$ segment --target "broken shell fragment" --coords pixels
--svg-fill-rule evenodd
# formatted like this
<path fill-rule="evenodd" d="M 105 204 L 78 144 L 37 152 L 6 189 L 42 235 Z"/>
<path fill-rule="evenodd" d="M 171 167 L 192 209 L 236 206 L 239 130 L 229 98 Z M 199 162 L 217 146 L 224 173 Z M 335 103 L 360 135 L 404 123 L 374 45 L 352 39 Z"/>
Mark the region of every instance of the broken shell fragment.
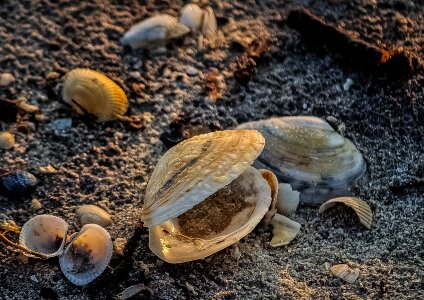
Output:
<path fill-rule="evenodd" d="M 38 181 L 35 176 L 28 172 L 24 171 L 17 171 L 12 173 L 8 173 L 0 178 L 0 192 L 5 195 L 11 198 L 20 198 L 28 196 L 34 191 L 36 185 L 37 185 Z"/>
<path fill-rule="evenodd" d="M 296 210 L 299 204 L 299 197 L 300 193 L 296 191 L 293 191 L 290 185 L 285 183 L 280 183 L 278 187 L 278 194 L 276 206 L 277 207 L 277 211 L 281 214 L 288 217 L 292 215 Z"/>
<path fill-rule="evenodd" d="M 275 215 L 271 220 L 270 224 L 273 225 L 273 236 L 270 244 L 272 247 L 276 247 L 289 244 L 297 235 L 299 233 L 301 226 L 299 223 L 295 222 L 284 216 L 279 214 L 275 214 Z"/>
<path fill-rule="evenodd" d="M 203 17 L 204 11 L 196 4 L 192 4 L 192 3 L 184 6 L 181 11 L 181 15 L 180 20 L 181 24 L 185 25 L 186 26 L 193 32 L 199 32 L 202 24 Z"/>
<path fill-rule="evenodd" d="M 77 215 L 80 219 L 82 225 L 91 224 L 96 224 L 105 227 L 111 224 L 111 218 L 110 214 L 106 212 L 106 211 L 99 207 L 94 205 L 84 205 L 80 207 L 79 207 L 76 212 Z"/>
<path fill-rule="evenodd" d="M 202 21 L 201 32 L 204 36 L 208 38 L 213 37 L 216 35 L 217 31 L 217 23 L 215 15 L 213 9 L 210 7 L 206 7 L 204 10 L 203 20 Z"/>
<path fill-rule="evenodd" d="M 328 209 L 334 206 L 338 203 L 342 203 L 353 209 L 358 216 L 360 221 L 363 225 L 369 229 L 371 228 L 372 220 L 372 212 L 370 206 L 364 201 L 358 198 L 352 197 L 338 197 L 340 198 L 335 198 L 328 201 L 321 205 L 319 209 L 319 213 L 322 213 Z"/>
<path fill-rule="evenodd" d="M 316 117 L 298 116 L 294 117 L 281 117 L 240 124 L 237 129 L 256 129 L 264 135 L 266 142 L 265 148 L 254 165 L 258 167 L 272 170 L 281 182 L 290 184 L 294 190 L 300 191 L 300 203 L 319 204 L 333 197 L 347 195 L 349 188 L 353 185 L 365 174 L 366 164 L 361 154 L 352 142 L 340 135 L 326 122 Z"/>
<path fill-rule="evenodd" d="M 118 119 L 126 113 L 127 109 L 128 101 L 124 91 L 118 85 L 105 75 L 96 71 L 88 69 L 77 68 L 71 71 L 66 74 L 63 89 L 63 99 L 75 109 L 77 113 L 84 115 L 92 115 L 96 117 L 98 121 L 106 121 Z"/>
<path fill-rule="evenodd" d="M 74 236 L 71 242 L 67 245 L 63 254 L 59 259 L 60 267 L 65 276 L 73 283 L 76 285 L 85 285 L 91 282 L 99 276 L 105 270 L 109 263 L 113 252 L 113 246 L 111 238 L 108 232 L 102 227 L 96 224 L 88 224 L 83 226 L 80 232 Z"/>
<path fill-rule="evenodd" d="M 39 215 L 34 217 L 25 223 L 21 230 L 19 238 L 19 244 L 24 247 L 30 250 L 41 254 L 47 257 L 54 257 L 62 254 L 65 243 L 68 228 L 68 224 L 61 218 L 51 215 Z"/>
<path fill-rule="evenodd" d="M 163 43 L 170 39 L 179 37 L 188 33 L 191 30 L 186 26 L 180 23 L 175 17 L 165 14 L 161 14 L 146 19 L 136 24 L 129 29 L 120 40 L 122 45 L 129 45 L 133 49 L 135 49 L 150 46 L 153 44 Z"/>
<path fill-rule="evenodd" d="M 5 131 L 1 131 L 0 134 L 0 149 L 7 150 L 8 150 L 14 147 L 15 145 L 15 139 L 14 135 L 9 132 Z"/>
<path fill-rule="evenodd" d="M 333 274 L 349 283 L 354 283 L 357 279 L 359 276 L 359 269 L 350 267 L 346 264 L 339 264 L 331 267 L 330 268 L 330 269 Z"/>
<path fill-rule="evenodd" d="M 271 188 L 261 172 L 250 166 L 263 149 L 264 140 L 261 134 L 254 130 L 226 130 L 195 136 L 180 143 L 168 151 L 158 163 L 146 188 L 145 202 L 142 213 L 142 220 L 149 229 L 149 245 L 151 250 L 162 259 L 171 263 L 180 263 L 204 258 L 236 242 L 252 231 L 265 215 L 272 202 Z"/>

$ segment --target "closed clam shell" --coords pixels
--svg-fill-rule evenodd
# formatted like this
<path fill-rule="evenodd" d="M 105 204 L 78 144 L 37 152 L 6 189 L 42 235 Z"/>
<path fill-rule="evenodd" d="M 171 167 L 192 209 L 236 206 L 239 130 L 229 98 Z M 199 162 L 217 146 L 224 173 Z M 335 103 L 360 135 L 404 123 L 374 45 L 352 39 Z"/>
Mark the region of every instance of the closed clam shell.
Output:
<path fill-rule="evenodd" d="M 254 165 L 272 170 L 277 176 L 280 182 L 289 183 L 293 189 L 300 191 L 300 203 L 319 204 L 331 198 L 346 195 L 350 187 L 356 183 L 366 172 L 366 164 L 361 154 L 352 142 L 340 135 L 326 122 L 316 117 L 298 116 L 294 117 L 280 117 L 241 124 L 237 129 L 256 129 L 262 133 L 266 141 L 266 147 Z"/>
<path fill-rule="evenodd" d="M 30 250 L 34 251 L 49 257 L 58 256 L 62 254 L 65 243 L 68 228 L 68 224 L 61 218 L 51 215 L 39 215 L 32 218 L 24 224 L 21 230 L 19 238 L 19 244 Z"/>
<path fill-rule="evenodd" d="M 167 14 L 162 14 L 150 17 L 136 24 L 129 29 L 120 40 L 121 44 L 130 46 L 134 49 L 150 46 L 154 43 L 160 43 L 173 38 L 176 38 L 188 33 L 191 30 L 186 26 L 182 24 L 174 17 Z"/>
<path fill-rule="evenodd" d="M 111 238 L 108 232 L 102 227 L 96 224 L 88 224 L 83 226 L 79 233 L 74 236 L 71 242 L 67 245 L 63 254 L 59 259 L 60 267 L 67 279 L 76 285 L 85 285 L 91 282 L 99 276 L 105 270 L 109 263 L 113 252 L 113 246 Z"/>
<path fill-rule="evenodd" d="M 101 226 L 104 227 L 108 226 L 111 222 L 111 218 L 110 214 L 106 212 L 106 211 L 99 207 L 94 205 L 84 205 L 80 207 L 79 207 L 76 212 L 77 215 L 80 219 L 82 225 L 91 224 L 96 224 Z"/>
<path fill-rule="evenodd" d="M 128 100 L 123 90 L 118 85 L 105 75 L 99 72 L 88 69 L 78 68 L 71 71 L 66 74 L 63 86 L 63 97 L 64 101 L 71 105 L 79 114 L 87 114 L 95 116 L 98 121 L 107 121 L 116 119 L 125 114 L 127 110 Z"/>
<path fill-rule="evenodd" d="M 296 191 L 293 191 L 290 185 L 285 183 L 280 183 L 278 189 L 278 194 L 276 206 L 277 207 L 277 211 L 281 214 L 288 217 L 292 215 L 296 210 L 299 204 L 300 199 L 299 198 L 300 193 Z"/>
<path fill-rule="evenodd" d="M 284 216 L 277 213 L 271 220 L 271 225 L 273 225 L 273 236 L 270 244 L 272 247 L 276 247 L 289 244 L 297 235 L 299 233 L 301 226 L 299 223 L 295 222 Z"/>
<path fill-rule="evenodd" d="M 193 4 L 191 3 L 184 6 L 181 11 L 181 15 L 180 20 L 181 24 L 182 24 L 188 27 L 193 32 L 197 32 L 199 31 L 202 24 L 203 16 L 204 12 L 197 4 Z"/>
<path fill-rule="evenodd" d="M 330 200 L 321 205 L 319 209 L 319 213 L 322 213 L 328 209 L 334 206 L 338 203 L 342 203 L 353 209 L 358 216 L 360 221 L 363 225 L 369 229 L 371 228 L 372 220 L 372 212 L 370 206 L 364 201 L 358 198 L 352 197 L 339 197 Z"/>
<path fill-rule="evenodd" d="M 28 196 L 33 192 L 38 182 L 37 178 L 32 174 L 26 171 L 15 171 L 17 172 L 8 173 L 0 178 L 0 192 L 5 195 L 11 198 L 20 198 Z"/>
<path fill-rule="evenodd" d="M 9 132 L 5 131 L 0 131 L 0 149 L 7 150 L 8 150 L 14 147 L 15 145 L 15 139 L 14 135 Z"/>
<path fill-rule="evenodd" d="M 352 268 L 346 264 L 340 264 L 330 267 L 330 270 L 333 274 L 349 283 L 354 283 L 357 279 L 359 276 L 359 269 L 355 268 Z"/>

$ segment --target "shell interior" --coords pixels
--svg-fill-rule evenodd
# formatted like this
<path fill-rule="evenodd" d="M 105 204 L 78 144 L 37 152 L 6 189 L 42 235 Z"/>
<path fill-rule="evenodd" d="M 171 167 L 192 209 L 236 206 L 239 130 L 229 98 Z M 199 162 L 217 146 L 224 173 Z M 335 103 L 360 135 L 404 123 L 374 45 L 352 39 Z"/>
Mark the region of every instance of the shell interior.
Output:
<path fill-rule="evenodd" d="M 252 167 L 248 166 L 243 174 L 190 210 L 179 216 L 162 224 L 151 227 L 149 237 L 149 248 L 158 256 L 169 263 L 180 263 L 204 258 L 236 242 L 252 231 L 265 215 L 271 204 L 271 189 L 267 182 L 262 176 L 261 172 Z"/>
<path fill-rule="evenodd" d="M 319 204 L 332 197 L 345 195 L 353 184 L 366 173 L 366 164 L 360 152 L 349 140 L 340 135 L 326 122 L 316 117 L 297 116 L 295 117 L 281 117 L 241 124 L 236 128 L 243 129 L 255 129 L 261 132 L 266 140 L 266 147 L 254 165 L 259 168 L 266 168 L 272 170 L 281 182 L 290 184 L 293 189 L 300 192 L 300 203 Z"/>
<path fill-rule="evenodd" d="M 128 104 L 128 101 L 124 91 L 114 82 L 104 74 L 93 70 L 78 68 L 71 71 L 66 74 L 63 89 L 63 97 L 64 101 L 71 105 L 79 114 L 88 114 L 96 116 L 99 121 L 104 121 L 113 120 L 118 118 L 126 113 Z"/>
<path fill-rule="evenodd" d="M 299 223 L 295 222 L 284 216 L 279 214 L 275 214 L 275 215 L 271 221 L 271 224 L 274 226 L 273 231 L 273 236 L 270 244 L 272 247 L 276 247 L 289 244 L 297 235 L 299 233 L 301 226 Z"/>
<path fill-rule="evenodd" d="M 264 140 L 261 134 L 255 130 L 226 130 L 213 132 L 193 137 L 184 141 L 170 149 L 159 161 L 150 179 L 146 189 L 145 202 L 142 213 L 142 220 L 145 226 L 149 227 L 163 223 L 178 216 L 192 208 L 231 182 L 247 169 L 264 148 Z"/>
<path fill-rule="evenodd" d="M 51 215 L 38 215 L 25 223 L 20 233 L 19 240 L 19 244 L 30 250 L 46 255 L 48 257 L 58 256 L 62 254 L 65 243 L 68 228 L 68 224 L 61 218 Z"/>
<path fill-rule="evenodd" d="M 60 267 L 65 276 L 73 283 L 76 285 L 84 285 L 89 283 L 95 279 L 105 270 L 109 263 L 113 252 L 113 246 L 111 238 L 108 232 L 103 228 L 96 224 L 88 224 L 83 226 L 79 233 L 75 235 L 71 242 L 66 247 L 64 253 L 59 259 Z"/>

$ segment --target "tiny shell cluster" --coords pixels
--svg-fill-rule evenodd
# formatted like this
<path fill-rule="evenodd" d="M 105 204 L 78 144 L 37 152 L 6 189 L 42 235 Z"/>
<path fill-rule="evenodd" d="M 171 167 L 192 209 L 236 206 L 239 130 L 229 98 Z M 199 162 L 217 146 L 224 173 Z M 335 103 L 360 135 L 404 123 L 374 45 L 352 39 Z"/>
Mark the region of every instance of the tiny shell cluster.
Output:
<path fill-rule="evenodd" d="M 66 244 L 68 229 L 68 224 L 61 218 L 51 215 L 39 215 L 26 222 L 22 228 L 19 239 L 19 245 L 46 258 L 59 256 L 60 268 L 69 281 L 77 285 L 85 285 L 89 283 L 99 276 L 106 268 L 112 256 L 113 246 L 111 238 L 108 232 L 102 227 L 96 224 L 88 224 L 83 226 L 79 233 L 73 235 L 70 241 Z"/>

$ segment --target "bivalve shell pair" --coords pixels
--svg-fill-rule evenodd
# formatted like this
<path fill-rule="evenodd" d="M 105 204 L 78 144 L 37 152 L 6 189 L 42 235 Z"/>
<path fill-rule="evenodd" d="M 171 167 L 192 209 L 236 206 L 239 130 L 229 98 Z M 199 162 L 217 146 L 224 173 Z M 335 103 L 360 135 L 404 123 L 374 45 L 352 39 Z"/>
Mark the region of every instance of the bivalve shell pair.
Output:
<path fill-rule="evenodd" d="M 72 106 L 78 114 L 95 116 L 99 122 L 107 121 L 121 118 L 127 112 L 128 101 L 124 91 L 113 81 L 105 75 L 99 72 L 93 70 L 81 68 L 78 68 L 71 71 L 66 74 L 63 86 L 63 97 L 64 101 Z"/>
<path fill-rule="evenodd" d="M 241 124 L 237 129 L 256 129 L 262 133 L 266 141 L 266 147 L 257 160 L 255 166 L 272 170 L 281 182 L 290 184 L 292 188 L 300 193 L 300 203 L 319 204 L 330 198 L 346 195 L 350 187 L 356 183 L 366 172 L 366 164 L 361 154 L 352 142 L 340 135 L 326 122 L 316 117 L 297 116 L 295 117 L 280 117 Z"/>
<path fill-rule="evenodd" d="M 149 245 L 151 250 L 162 259 L 171 263 L 180 263 L 204 258 L 236 242 L 252 231 L 272 207 L 277 190 L 276 184 L 267 183 L 274 174 L 266 170 L 261 171 L 250 166 L 263 149 L 265 141 L 262 135 L 256 130 L 226 130 L 195 136 L 180 143 L 169 150 L 158 163 L 150 179 L 146 189 L 145 202 L 142 213 L 143 226 L 149 227 Z"/>
<path fill-rule="evenodd" d="M 69 243 L 65 246 L 67 237 L 68 225 L 64 220 L 58 217 L 50 215 L 39 215 L 26 222 L 22 228 L 19 239 L 19 244 L 29 250 L 38 253 L 47 258 L 59 256 L 60 267 L 65 276 L 73 283 L 77 285 L 85 285 L 97 278 L 106 268 L 112 256 L 113 246 L 110 235 L 105 229 L 98 225 L 94 224 L 88 224 L 83 226 L 79 233 L 75 234 Z"/>

